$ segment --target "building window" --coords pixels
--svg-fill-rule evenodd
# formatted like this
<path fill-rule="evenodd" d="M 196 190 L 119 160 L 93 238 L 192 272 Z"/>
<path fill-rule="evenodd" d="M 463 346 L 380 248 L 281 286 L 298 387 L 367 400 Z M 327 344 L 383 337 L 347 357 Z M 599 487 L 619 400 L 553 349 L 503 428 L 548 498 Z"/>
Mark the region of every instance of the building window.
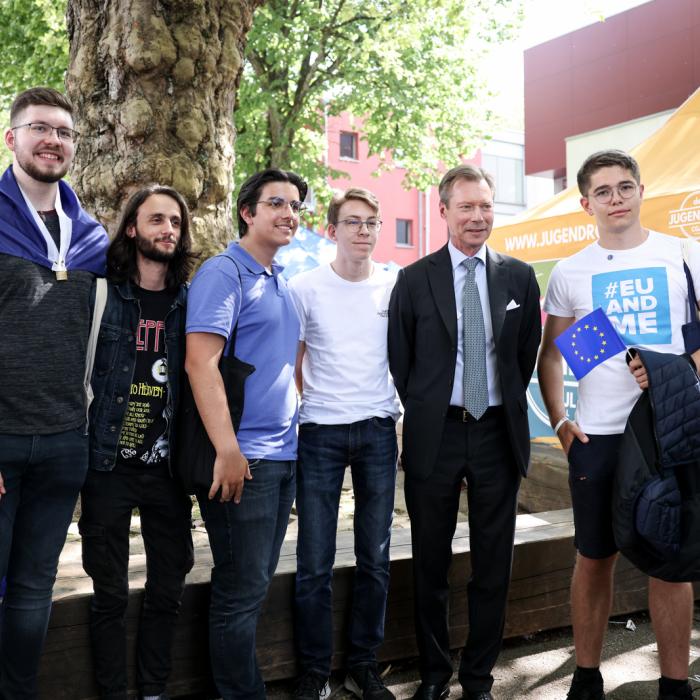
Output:
<path fill-rule="evenodd" d="M 496 190 L 495 199 L 496 203 L 519 205 L 525 205 L 524 188 L 524 174 L 523 161 L 519 159 L 487 154 L 482 155 L 482 167 L 495 178 Z"/>
<path fill-rule="evenodd" d="M 411 226 L 412 220 L 396 219 L 396 244 L 402 246 L 412 246 Z"/>
<path fill-rule="evenodd" d="M 340 157 L 354 160 L 358 160 L 358 134 L 354 132 L 344 132 L 340 131 Z"/>

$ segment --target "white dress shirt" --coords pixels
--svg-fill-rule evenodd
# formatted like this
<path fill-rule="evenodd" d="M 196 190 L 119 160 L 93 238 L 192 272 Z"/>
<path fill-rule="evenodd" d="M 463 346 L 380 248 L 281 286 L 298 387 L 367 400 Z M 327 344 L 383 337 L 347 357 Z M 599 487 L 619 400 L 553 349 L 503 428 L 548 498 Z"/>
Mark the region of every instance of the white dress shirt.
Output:
<path fill-rule="evenodd" d="M 489 298 L 486 275 L 486 245 L 482 245 L 474 257 L 480 261 L 475 268 L 475 279 L 480 299 L 484 321 L 486 349 L 486 367 L 489 401 L 490 406 L 502 405 L 502 398 L 493 333 Z M 463 389 L 463 374 L 464 370 L 462 334 L 463 323 L 462 314 L 462 303 L 463 289 L 467 274 L 466 267 L 461 263 L 469 257 L 455 247 L 450 240 L 448 246 L 452 267 L 455 298 L 457 314 L 457 353 L 454 377 L 450 405 L 457 406 L 464 406 Z"/>

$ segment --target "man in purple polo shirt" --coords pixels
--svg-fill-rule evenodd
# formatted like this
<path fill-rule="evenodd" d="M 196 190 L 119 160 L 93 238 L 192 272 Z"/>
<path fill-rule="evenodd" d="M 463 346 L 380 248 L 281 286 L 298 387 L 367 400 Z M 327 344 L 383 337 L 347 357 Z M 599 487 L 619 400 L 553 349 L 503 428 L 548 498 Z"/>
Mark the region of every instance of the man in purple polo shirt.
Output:
<path fill-rule="evenodd" d="M 272 260 L 280 247 L 289 244 L 297 230 L 308 185 L 294 173 L 271 169 L 253 175 L 242 185 L 237 203 L 240 242 L 230 244 L 226 251 L 205 262 L 193 280 L 188 299 L 186 368 L 199 413 L 216 452 L 212 488 L 197 494 L 214 559 L 211 581 L 210 624 L 210 652 L 214 681 L 223 700 L 265 699 L 265 690 L 255 655 L 255 638 L 258 615 L 277 564 L 295 493 L 297 398 L 293 376 L 300 322 L 279 266 Z M 239 429 L 234 431 L 219 363 L 222 353 L 228 356 L 229 352 L 256 369 L 246 380 L 243 410 Z"/>

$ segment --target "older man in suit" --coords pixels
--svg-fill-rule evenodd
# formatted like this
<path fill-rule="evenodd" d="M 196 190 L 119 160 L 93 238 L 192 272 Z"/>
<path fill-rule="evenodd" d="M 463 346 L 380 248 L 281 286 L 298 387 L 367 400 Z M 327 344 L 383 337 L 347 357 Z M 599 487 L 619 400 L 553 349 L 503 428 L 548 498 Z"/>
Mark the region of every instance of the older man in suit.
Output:
<path fill-rule="evenodd" d="M 414 572 L 416 628 L 422 681 L 414 700 L 441 700 L 447 696 L 452 672 L 447 614 L 449 592 L 448 575 L 462 479 L 467 479 L 472 573 L 468 586 L 469 608 L 469 633 L 460 664 L 459 679 L 468 700 L 491 700 L 492 670 L 500 650 L 511 565 L 518 488 L 521 476 L 526 474 L 529 456 L 526 388 L 534 368 L 541 333 L 539 289 L 531 266 L 491 250 L 485 244 L 493 225 L 494 180 L 488 173 L 468 164 L 451 169 L 440 182 L 440 213 L 447 223 L 449 244 L 400 271 L 389 308 L 389 351 L 391 372 L 405 409 L 403 455 L 406 500 L 411 521 Z"/>

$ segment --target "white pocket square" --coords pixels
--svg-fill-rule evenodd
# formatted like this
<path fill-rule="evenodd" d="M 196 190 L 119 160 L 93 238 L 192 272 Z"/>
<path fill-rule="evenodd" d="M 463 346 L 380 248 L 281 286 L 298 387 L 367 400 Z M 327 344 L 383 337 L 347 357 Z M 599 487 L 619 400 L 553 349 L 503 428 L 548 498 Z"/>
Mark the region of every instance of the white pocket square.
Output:
<path fill-rule="evenodd" d="M 516 309 L 520 307 L 520 305 L 513 299 L 511 299 L 506 308 L 506 311 L 508 311 Z"/>

